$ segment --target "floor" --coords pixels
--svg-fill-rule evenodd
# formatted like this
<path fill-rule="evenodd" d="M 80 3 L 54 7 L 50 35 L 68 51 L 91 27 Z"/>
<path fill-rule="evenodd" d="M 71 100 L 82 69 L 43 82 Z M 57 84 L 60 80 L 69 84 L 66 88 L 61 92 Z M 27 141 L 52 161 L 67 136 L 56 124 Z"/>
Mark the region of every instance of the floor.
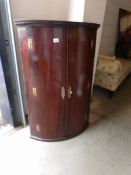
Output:
<path fill-rule="evenodd" d="M 18 129 L 18 131 L 14 133 L 5 136 L 1 134 L 0 141 L 0 174 L 3 175 L 131 175 L 131 92 L 130 94 L 131 86 L 131 77 L 122 85 L 111 100 L 108 99 L 107 92 L 101 89 L 97 88 L 94 89 L 91 107 L 91 113 L 90 115 L 91 119 L 91 123 L 88 129 L 84 132 L 78 136 L 72 139 L 65 141 L 53 143 L 49 143 L 36 141 L 29 138 L 29 127 L 22 129 Z"/>
<path fill-rule="evenodd" d="M 12 123 L 12 114 L 11 114 L 9 102 L 7 92 L 5 81 L 4 76 L 2 65 L 1 58 L 1 54 L 0 57 L 0 129 L 4 126 L 8 125 L 8 123 Z M 0 47 L 1 49 L 1 45 Z"/>

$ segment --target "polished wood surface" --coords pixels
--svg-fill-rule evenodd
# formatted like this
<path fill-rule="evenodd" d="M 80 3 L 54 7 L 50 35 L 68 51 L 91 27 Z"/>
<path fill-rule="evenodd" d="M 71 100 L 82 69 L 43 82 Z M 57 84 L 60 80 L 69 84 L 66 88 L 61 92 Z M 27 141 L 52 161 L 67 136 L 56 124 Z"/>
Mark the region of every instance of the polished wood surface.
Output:
<path fill-rule="evenodd" d="M 27 34 L 27 38 L 21 40 L 21 47 L 23 60 L 23 64 L 25 72 L 26 87 L 27 91 L 29 116 L 29 120 L 31 129 L 31 135 L 40 138 L 44 136 L 45 139 L 60 137 L 65 137 L 65 128 L 66 124 L 65 119 L 66 112 L 65 111 L 65 105 L 66 101 L 61 100 L 60 95 L 61 87 L 66 85 L 66 56 L 66 43 L 64 39 L 66 34 L 64 30 L 60 28 L 52 28 L 54 29 L 46 28 L 36 28 L 38 29 L 33 29 L 25 31 Z M 52 36 L 60 39 L 60 42 L 55 44 L 52 43 Z M 32 48 L 28 49 L 28 39 L 31 38 L 32 42 Z M 34 87 L 36 90 L 36 97 L 32 92 Z M 47 125 L 51 129 L 47 130 Z"/>
<path fill-rule="evenodd" d="M 65 22 L 58 22 L 53 23 L 48 21 L 44 22 L 41 25 L 37 20 L 35 23 L 27 21 L 26 23 L 21 21 L 17 21 L 21 55 L 22 59 L 23 67 L 24 80 L 26 92 L 28 108 L 30 129 L 31 131 L 31 137 L 36 139 L 49 141 L 56 140 L 62 140 L 76 135 L 80 133 L 88 124 L 89 107 L 90 103 L 91 86 L 93 66 L 96 32 L 98 25 L 78 23 L 67 22 L 67 26 Z M 69 90 L 73 92 L 69 95 Z"/>
<path fill-rule="evenodd" d="M 89 111 L 89 106 L 88 102 L 89 96 L 89 85 L 90 87 L 89 72 L 90 62 L 94 60 L 90 60 L 91 46 L 90 31 L 85 28 L 81 27 L 77 27 L 79 28 L 72 28 L 68 30 L 68 87 L 71 86 L 72 88 L 72 96 L 68 101 L 68 134 L 70 135 L 75 134 L 81 131 L 81 128 L 86 127 L 84 126 L 88 124 L 88 115 L 87 111 Z"/>
<path fill-rule="evenodd" d="M 53 27 L 57 27 L 55 26 L 64 28 L 73 27 L 77 27 L 79 26 L 88 27 L 88 29 L 96 29 L 96 31 L 99 26 L 99 24 L 90 23 L 86 22 L 79 22 L 63 21 L 58 21 L 52 20 L 54 21 L 48 20 L 21 20 L 17 19 L 19 20 L 14 20 L 14 22 L 17 26 L 21 27 L 19 26 L 23 27 L 21 26 L 32 27 L 30 26 L 37 27 L 42 27 L 40 26 L 46 27 L 44 26 Z"/>

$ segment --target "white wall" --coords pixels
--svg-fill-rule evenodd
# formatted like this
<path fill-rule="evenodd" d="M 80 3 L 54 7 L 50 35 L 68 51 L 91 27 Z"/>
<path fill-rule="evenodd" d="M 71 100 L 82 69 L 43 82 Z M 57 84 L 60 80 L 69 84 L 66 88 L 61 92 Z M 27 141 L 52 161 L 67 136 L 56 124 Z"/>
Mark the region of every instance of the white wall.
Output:
<path fill-rule="evenodd" d="M 84 7 L 85 0 L 10 0 L 11 3 L 12 13 L 13 18 L 17 18 L 32 19 L 37 19 L 54 20 L 60 20 L 79 21 L 83 21 Z"/>
<path fill-rule="evenodd" d="M 85 0 L 85 6 L 84 17 L 84 21 L 86 21 L 100 24 L 100 28 L 98 30 L 97 34 L 96 49 L 95 57 L 94 66 L 94 74 L 95 72 L 96 67 L 98 52 L 99 54 L 99 47 L 101 40 L 101 38 L 103 27 L 104 18 L 106 6 L 107 0 Z"/>
<path fill-rule="evenodd" d="M 115 46 L 117 39 L 118 20 L 119 12 L 119 8 L 122 8 L 131 11 L 131 0 L 108 0 L 107 2 L 107 6 L 105 16 L 102 35 L 100 46 L 100 49 L 99 53 L 102 54 L 113 56 L 115 52 Z"/>
<path fill-rule="evenodd" d="M 69 15 L 68 19 L 70 20 L 71 19 L 73 21 L 77 21 L 82 22 L 83 20 L 84 14 L 85 0 L 71 0 L 69 6 Z"/>

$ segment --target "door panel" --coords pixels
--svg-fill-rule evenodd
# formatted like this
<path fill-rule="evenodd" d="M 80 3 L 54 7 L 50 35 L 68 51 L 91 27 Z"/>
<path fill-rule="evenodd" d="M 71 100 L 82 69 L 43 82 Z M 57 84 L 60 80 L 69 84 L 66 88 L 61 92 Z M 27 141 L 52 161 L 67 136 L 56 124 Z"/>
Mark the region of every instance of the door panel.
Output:
<path fill-rule="evenodd" d="M 26 90 L 29 115 L 29 119 L 30 123 L 32 137 L 41 138 L 47 139 L 60 138 L 65 136 L 66 128 L 66 98 L 64 101 L 61 97 L 61 90 L 62 86 L 66 88 L 66 48 L 66 33 L 65 29 L 48 27 L 43 28 L 39 27 L 39 28 L 35 27 L 25 31 L 26 35 L 22 34 L 22 28 L 18 30 L 21 37 L 22 35 L 22 43 L 21 41 L 23 63 L 24 69 L 24 76 L 27 92 Z"/>
<path fill-rule="evenodd" d="M 90 53 L 91 49 L 90 30 L 89 32 L 86 28 L 80 27 L 76 28 L 78 29 L 73 28 L 69 29 L 68 32 L 68 87 L 70 87 L 71 85 L 72 93 L 71 98 L 68 98 L 68 134 L 71 135 L 78 133 L 87 126 L 88 120 L 89 104 L 90 94 L 89 90 L 91 85 L 90 84 L 89 72 L 90 70 L 91 55 Z"/>

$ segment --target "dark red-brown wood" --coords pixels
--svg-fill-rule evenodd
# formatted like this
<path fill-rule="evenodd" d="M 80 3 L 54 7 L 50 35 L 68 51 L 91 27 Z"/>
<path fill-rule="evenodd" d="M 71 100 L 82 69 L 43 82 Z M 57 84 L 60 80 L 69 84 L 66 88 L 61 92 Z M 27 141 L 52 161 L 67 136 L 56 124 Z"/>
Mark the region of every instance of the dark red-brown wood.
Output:
<path fill-rule="evenodd" d="M 62 140 L 67 138 L 72 137 L 78 134 L 84 130 L 88 124 L 88 118 L 89 112 L 90 100 L 92 77 L 94 55 L 96 35 L 96 31 L 99 25 L 86 23 L 50 21 L 16 21 L 18 32 L 20 44 L 20 49 L 22 58 L 24 78 L 27 100 L 29 116 L 29 121 L 31 133 L 31 137 L 36 139 L 49 141 L 56 140 Z M 63 86 L 65 89 L 65 97 L 63 100 L 61 97 L 61 89 Z M 71 97 L 69 97 L 68 93 L 70 86 L 72 91 Z"/>
<path fill-rule="evenodd" d="M 72 95 L 70 99 L 68 101 L 68 134 L 71 135 L 78 133 L 88 124 L 88 115 L 87 113 L 89 106 L 88 102 L 89 94 L 88 86 L 90 85 L 89 74 L 89 68 L 90 64 L 89 59 L 91 62 L 90 55 L 90 51 L 91 53 L 90 46 L 90 30 L 89 32 L 86 28 L 80 27 L 76 27 L 78 28 L 72 28 L 68 30 L 68 88 L 71 87 L 72 91 Z"/>

